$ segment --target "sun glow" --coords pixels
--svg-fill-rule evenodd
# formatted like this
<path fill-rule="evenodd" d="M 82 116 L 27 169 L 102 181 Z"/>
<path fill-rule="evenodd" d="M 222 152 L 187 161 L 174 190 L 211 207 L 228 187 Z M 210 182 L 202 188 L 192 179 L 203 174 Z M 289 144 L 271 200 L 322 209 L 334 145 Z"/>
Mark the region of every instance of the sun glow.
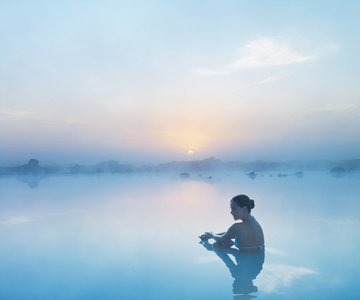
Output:
<path fill-rule="evenodd" d="M 193 150 L 189 150 L 187 153 L 189 154 L 187 155 L 193 155 L 194 153 L 194 151 Z"/>

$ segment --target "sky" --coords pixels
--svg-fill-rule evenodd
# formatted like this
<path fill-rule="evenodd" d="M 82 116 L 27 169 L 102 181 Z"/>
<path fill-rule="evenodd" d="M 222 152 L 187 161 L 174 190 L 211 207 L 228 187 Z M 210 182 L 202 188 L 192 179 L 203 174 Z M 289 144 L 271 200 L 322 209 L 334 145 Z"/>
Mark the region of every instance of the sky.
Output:
<path fill-rule="evenodd" d="M 50 1 L 0 0 L 0 164 L 24 163 L 33 157 L 44 163 L 97 163 L 111 158 L 123 163 L 156 163 L 177 160 L 195 160 L 214 157 L 225 161 L 339 159 L 360 158 L 360 57 L 360 17 L 360 1 L 225 0 L 221 1 L 171 0 L 164 1 L 74 0 Z"/>

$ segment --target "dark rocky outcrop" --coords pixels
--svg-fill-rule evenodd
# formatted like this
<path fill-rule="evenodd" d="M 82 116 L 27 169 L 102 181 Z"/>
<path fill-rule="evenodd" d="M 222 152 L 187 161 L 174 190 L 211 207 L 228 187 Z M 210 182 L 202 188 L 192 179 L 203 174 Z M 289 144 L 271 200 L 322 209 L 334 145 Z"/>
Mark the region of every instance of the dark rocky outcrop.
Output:
<path fill-rule="evenodd" d="M 334 173 L 345 172 L 347 171 L 342 167 L 335 167 L 331 169 L 330 172 L 332 173 L 336 172 Z"/>
<path fill-rule="evenodd" d="M 36 174 L 43 173 L 44 171 L 44 170 L 41 166 L 40 168 L 39 162 L 37 159 L 33 159 L 33 158 L 29 160 L 28 164 L 24 164 L 24 165 L 13 168 L 14 173 L 19 174 Z"/>
<path fill-rule="evenodd" d="M 252 173 L 251 171 L 248 175 L 249 178 L 254 179 L 256 178 L 257 174 L 256 173 L 252 171 Z"/>
<path fill-rule="evenodd" d="M 295 173 L 295 176 L 299 178 L 302 178 L 303 176 L 304 175 L 302 171 L 299 171 Z"/>
<path fill-rule="evenodd" d="M 188 173 L 181 173 L 178 175 L 182 178 L 189 178 L 190 176 L 190 174 Z"/>
<path fill-rule="evenodd" d="M 341 178 L 345 176 L 346 172 L 346 170 L 342 167 L 335 167 L 331 169 L 330 172 L 331 175 L 336 178 Z"/>
<path fill-rule="evenodd" d="M 223 168 L 223 164 L 221 160 L 220 160 L 213 157 L 202 160 L 194 161 L 179 161 L 181 162 L 176 161 L 168 162 L 170 163 L 161 164 L 155 169 L 158 171 L 181 171 L 185 172 L 198 171 L 213 171 L 220 170 Z"/>
<path fill-rule="evenodd" d="M 94 166 L 97 173 L 103 173 L 101 172 L 108 173 L 121 173 L 132 172 L 133 170 L 132 166 L 123 164 L 121 164 L 118 162 L 114 160 L 107 160 L 109 161 L 102 162 Z"/>

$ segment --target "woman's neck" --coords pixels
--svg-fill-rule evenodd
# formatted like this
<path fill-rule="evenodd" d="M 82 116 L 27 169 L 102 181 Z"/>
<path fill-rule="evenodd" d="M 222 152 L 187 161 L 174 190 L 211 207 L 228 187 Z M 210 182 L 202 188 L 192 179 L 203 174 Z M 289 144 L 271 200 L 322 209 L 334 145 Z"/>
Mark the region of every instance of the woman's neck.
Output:
<path fill-rule="evenodd" d="M 244 218 L 240 219 L 244 222 L 250 219 L 251 218 L 253 217 L 249 214 L 247 214 Z"/>

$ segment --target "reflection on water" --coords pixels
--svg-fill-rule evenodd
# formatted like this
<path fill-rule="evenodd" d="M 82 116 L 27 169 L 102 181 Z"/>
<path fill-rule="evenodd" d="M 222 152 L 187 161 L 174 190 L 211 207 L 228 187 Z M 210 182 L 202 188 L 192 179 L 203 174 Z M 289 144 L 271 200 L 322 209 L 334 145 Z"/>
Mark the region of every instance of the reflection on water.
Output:
<path fill-rule="evenodd" d="M 133 176 L 127 173 L 123 174 L 112 174 L 91 173 L 87 174 L 78 175 L 74 174 L 44 174 L 12 175 L 8 176 L 3 174 L 0 178 L 14 178 L 29 185 L 29 188 L 38 188 L 41 181 L 52 178 L 56 180 L 56 178 L 63 177 L 69 177 L 73 178 L 82 177 L 91 177 L 95 178 L 102 177 L 114 176 L 118 175 L 123 177 L 126 176 Z M 228 177 L 233 175 L 232 172 L 228 172 L 219 177 L 215 171 L 216 176 L 208 176 L 208 174 L 204 176 L 200 173 L 189 174 L 189 173 L 172 174 L 171 176 L 174 178 L 178 176 L 179 178 L 194 181 L 202 181 L 210 183 L 214 183 L 225 176 Z M 360 174 L 356 172 L 345 171 L 344 169 L 336 170 L 338 168 L 334 168 L 331 172 L 323 172 L 322 176 L 331 176 L 340 179 L 344 177 L 355 177 L 359 178 Z M 283 173 L 278 173 L 276 176 L 271 173 L 267 174 L 261 174 L 260 177 L 274 177 L 274 179 L 278 178 L 295 177 L 299 179 L 303 178 L 304 174 L 301 170 L 293 174 Z M 241 174 L 253 180 L 259 175 L 254 172 L 250 172 L 249 174 Z M 144 176 L 152 176 L 151 173 L 145 173 L 142 175 L 148 174 Z M 164 175 L 166 176 L 170 174 Z"/>
<path fill-rule="evenodd" d="M 190 178 L 180 178 L 178 174 L 139 174 L 68 177 L 64 176 L 42 178 L 39 184 L 32 180 L 22 182 L 12 177 L 0 177 L 0 300 L 22 299 L 77 299 L 232 299 L 256 296 L 261 299 L 357 299 L 360 292 L 358 250 L 360 246 L 360 188 L 359 175 L 347 173 L 341 178 L 334 178 L 328 173 L 305 173 L 303 177 L 289 176 L 280 178 L 259 173 L 253 181 L 244 174 L 233 173 L 218 173 L 190 174 Z M 241 193 L 249 194 L 256 204 L 253 214 L 262 225 L 266 240 L 266 262 L 237 259 L 230 253 L 209 252 L 198 245 L 198 233 L 211 228 L 219 232 L 226 230 L 233 223 L 228 202 L 233 196 Z"/>
<path fill-rule="evenodd" d="M 265 250 L 261 250 L 256 253 L 244 253 L 237 250 L 233 248 L 228 249 L 217 247 L 211 244 L 207 241 L 201 241 L 200 243 L 209 251 L 213 251 L 225 264 L 229 270 L 234 280 L 232 287 L 233 294 L 238 296 L 234 299 L 251 299 L 257 297 L 254 295 L 248 295 L 258 291 L 257 285 L 256 287 L 253 282 L 260 273 L 262 269 L 264 263 L 265 257 Z M 229 255 L 233 255 L 235 259 L 235 262 L 231 259 Z"/>
<path fill-rule="evenodd" d="M 23 182 L 27 184 L 28 184 L 29 188 L 34 189 L 39 187 L 39 184 L 40 180 L 45 178 L 45 176 L 38 175 L 40 176 L 35 175 L 31 176 L 31 175 L 29 176 L 18 176 L 17 178 L 18 180 Z"/>

